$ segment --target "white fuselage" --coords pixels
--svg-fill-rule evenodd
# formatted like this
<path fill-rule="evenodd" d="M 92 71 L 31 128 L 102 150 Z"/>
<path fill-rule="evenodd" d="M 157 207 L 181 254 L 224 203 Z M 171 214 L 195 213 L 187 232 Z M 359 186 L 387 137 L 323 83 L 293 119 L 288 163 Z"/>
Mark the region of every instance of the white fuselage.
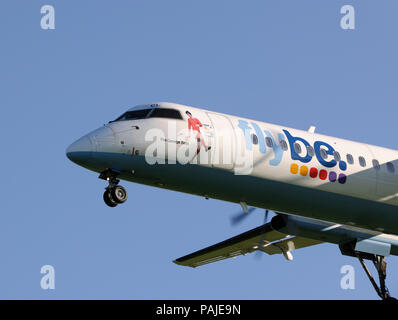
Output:
<path fill-rule="evenodd" d="M 101 172 L 107 169 L 120 173 L 120 178 L 132 181 L 229 201 L 240 202 L 284 212 L 364 227 L 377 231 L 398 234 L 398 151 L 262 122 L 171 103 L 158 103 L 134 107 L 130 111 L 152 109 L 145 118 L 114 121 L 80 139 L 67 150 L 68 156 L 73 161 L 96 172 Z M 180 114 L 180 119 L 167 110 L 173 110 Z M 149 117 L 157 109 L 160 116 Z M 181 175 L 191 176 L 182 180 Z M 168 118 L 168 111 L 172 117 Z"/>

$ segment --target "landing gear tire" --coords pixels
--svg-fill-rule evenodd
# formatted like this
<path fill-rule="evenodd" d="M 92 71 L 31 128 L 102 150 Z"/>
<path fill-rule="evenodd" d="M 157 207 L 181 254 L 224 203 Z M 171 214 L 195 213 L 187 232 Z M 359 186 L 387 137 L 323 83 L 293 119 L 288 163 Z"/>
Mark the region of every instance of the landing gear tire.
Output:
<path fill-rule="evenodd" d="M 106 190 L 103 195 L 104 202 L 110 207 L 116 207 L 118 203 L 114 200 L 112 196 L 110 191 L 108 190 Z"/>
<path fill-rule="evenodd" d="M 110 207 L 115 207 L 119 204 L 124 203 L 127 199 L 127 193 L 126 189 L 118 184 L 120 180 L 116 178 L 119 174 L 109 169 L 108 169 L 100 173 L 99 178 L 108 181 L 109 185 L 107 186 L 105 191 L 103 195 L 104 202 Z"/>
<path fill-rule="evenodd" d="M 127 199 L 127 192 L 124 187 L 118 185 L 116 186 L 110 190 L 110 193 L 112 200 L 118 204 L 124 203 Z"/>

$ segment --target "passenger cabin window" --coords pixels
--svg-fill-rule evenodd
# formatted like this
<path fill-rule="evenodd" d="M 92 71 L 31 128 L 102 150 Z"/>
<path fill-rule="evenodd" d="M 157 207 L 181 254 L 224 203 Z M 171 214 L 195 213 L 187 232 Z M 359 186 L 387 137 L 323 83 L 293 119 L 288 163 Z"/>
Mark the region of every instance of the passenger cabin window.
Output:
<path fill-rule="evenodd" d="M 333 153 L 335 161 L 339 162 L 340 160 L 341 162 L 341 157 L 339 152 L 338 151 L 334 151 L 334 155 Z"/>
<path fill-rule="evenodd" d="M 374 169 L 379 170 L 380 170 L 380 164 L 378 160 L 375 159 L 372 161 Z"/>
<path fill-rule="evenodd" d="M 307 147 L 307 151 L 309 156 L 313 157 L 315 154 L 314 150 L 312 146 L 308 145 Z"/>
<path fill-rule="evenodd" d="M 395 171 L 395 167 L 393 163 L 392 162 L 388 162 L 386 163 L 387 169 L 390 173 L 394 173 Z"/>
<path fill-rule="evenodd" d="M 349 163 L 350 164 L 354 164 L 354 159 L 352 155 L 351 154 L 347 154 L 346 156 L 348 164 Z"/>
<path fill-rule="evenodd" d="M 366 161 L 364 157 L 360 156 L 359 158 L 359 162 L 362 167 L 366 167 Z"/>
<path fill-rule="evenodd" d="M 110 122 L 129 120 L 134 120 L 145 119 L 148 115 L 152 109 L 143 109 L 141 110 L 134 110 L 125 112 L 125 113 L 115 120 Z"/>
<path fill-rule="evenodd" d="M 178 119 L 182 120 L 183 119 L 179 111 L 174 109 L 159 108 L 155 108 L 151 114 L 150 114 L 149 118 L 161 118 Z"/>
<path fill-rule="evenodd" d="M 252 142 L 255 146 L 256 145 L 258 144 L 258 139 L 257 135 L 253 134 L 251 134 Z"/>
<path fill-rule="evenodd" d="M 298 143 L 294 143 L 294 149 L 297 154 L 300 154 L 302 151 L 301 147 Z"/>
<path fill-rule="evenodd" d="M 320 151 L 321 156 L 325 161 L 328 157 L 326 150 L 321 148 Z"/>
<path fill-rule="evenodd" d="M 273 142 L 271 138 L 269 137 L 267 137 L 265 138 L 266 144 L 269 148 L 273 148 Z"/>
<path fill-rule="evenodd" d="M 280 145 L 283 151 L 287 151 L 288 150 L 288 146 L 285 140 L 280 140 Z"/>

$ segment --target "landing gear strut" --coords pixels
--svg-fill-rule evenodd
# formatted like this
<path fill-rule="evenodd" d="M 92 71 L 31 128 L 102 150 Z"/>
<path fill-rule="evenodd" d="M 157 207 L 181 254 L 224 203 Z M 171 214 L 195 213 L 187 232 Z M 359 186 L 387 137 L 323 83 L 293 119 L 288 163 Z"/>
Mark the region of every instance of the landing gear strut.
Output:
<path fill-rule="evenodd" d="M 372 260 L 375 267 L 378 273 L 379 277 L 380 286 L 378 286 L 376 282 L 372 276 L 364 261 L 362 257 L 358 252 L 356 255 L 360 262 L 367 275 L 378 295 L 384 300 L 396 300 L 395 298 L 391 297 L 385 283 L 386 275 L 386 270 L 387 264 L 384 256 L 376 255 L 372 255 Z"/>
<path fill-rule="evenodd" d="M 109 185 L 107 186 L 103 195 L 104 202 L 110 207 L 115 207 L 119 204 L 120 204 L 124 203 L 127 199 L 127 192 L 124 187 L 123 187 L 117 184 L 121 181 L 116 178 L 117 175 L 118 174 L 110 170 L 109 170 L 102 172 L 99 177 L 100 178 L 108 181 Z"/>

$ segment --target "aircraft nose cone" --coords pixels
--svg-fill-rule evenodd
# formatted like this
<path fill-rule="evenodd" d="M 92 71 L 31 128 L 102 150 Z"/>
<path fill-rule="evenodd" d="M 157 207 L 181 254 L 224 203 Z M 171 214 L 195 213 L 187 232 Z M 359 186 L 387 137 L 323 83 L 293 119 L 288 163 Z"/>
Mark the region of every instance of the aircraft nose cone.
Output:
<path fill-rule="evenodd" d="M 83 137 L 79 139 L 70 145 L 66 150 L 66 156 L 73 162 L 79 164 L 84 164 L 88 162 L 92 155 L 93 148 L 92 143 L 88 136 L 83 136 Z"/>

